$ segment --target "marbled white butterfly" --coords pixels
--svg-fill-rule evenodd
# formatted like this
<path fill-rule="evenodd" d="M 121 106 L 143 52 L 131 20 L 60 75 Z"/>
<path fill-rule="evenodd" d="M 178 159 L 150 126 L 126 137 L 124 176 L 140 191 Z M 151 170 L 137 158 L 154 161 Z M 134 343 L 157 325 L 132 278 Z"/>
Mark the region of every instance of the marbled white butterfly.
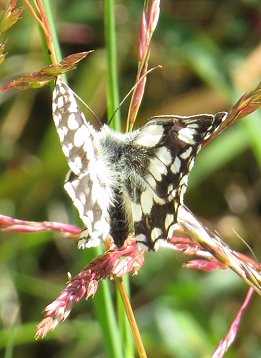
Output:
<path fill-rule="evenodd" d="M 183 202 L 183 197 L 187 187 L 188 175 L 194 163 L 194 159 L 203 144 L 219 127 L 226 117 L 226 112 L 220 112 L 214 115 L 208 114 L 201 114 L 188 117 L 169 115 L 152 117 L 145 125 L 131 133 L 124 134 L 115 132 L 105 125 L 98 131 L 87 122 L 83 113 L 78 106 L 72 90 L 58 78 L 53 95 L 53 117 L 65 157 L 67 158 L 70 170 L 65 183 L 65 189 L 71 198 L 86 228 L 82 233 L 78 246 L 82 248 L 98 245 L 103 240 L 111 236 L 117 246 L 121 247 L 129 234 L 134 231 L 137 242 L 144 244 L 150 250 L 155 250 L 173 236 L 179 207 Z"/>

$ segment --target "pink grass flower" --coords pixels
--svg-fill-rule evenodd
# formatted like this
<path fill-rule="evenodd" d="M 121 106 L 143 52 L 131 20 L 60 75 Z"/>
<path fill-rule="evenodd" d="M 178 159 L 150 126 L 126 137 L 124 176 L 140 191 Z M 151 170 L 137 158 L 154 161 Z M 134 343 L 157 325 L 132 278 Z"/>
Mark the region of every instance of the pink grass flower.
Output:
<path fill-rule="evenodd" d="M 221 238 L 217 233 L 213 233 L 207 228 L 191 213 L 189 209 L 184 206 L 180 206 L 179 208 L 177 220 L 181 233 L 185 233 L 186 236 L 198 243 L 201 246 L 194 245 L 192 246 L 197 256 L 202 257 L 213 264 L 218 265 L 220 269 L 224 265 L 228 268 L 232 269 L 239 276 L 261 296 L 261 267 L 260 263 L 231 249 Z M 183 247 L 184 253 L 192 255 L 193 253 L 190 248 Z M 183 248 L 180 245 L 180 250 Z"/>
<path fill-rule="evenodd" d="M 248 306 L 254 292 L 253 288 L 249 288 L 247 295 L 235 318 L 232 323 L 226 336 L 223 340 L 221 340 L 212 356 L 212 358 L 222 358 L 231 345 L 234 341 L 238 333 L 240 321 L 241 321 L 243 314 Z"/>
<path fill-rule="evenodd" d="M 209 272 L 218 269 L 226 269 L 228 268 L 225 264 L 218 260 L 209 252 L 194 239 L 188 237 L 184 237 L 176 236 L 171 239 L 170 241 L 174 248 L 179 251 L 189 256 L 197 256 L 201 259 L 194 259 L 183 265 L 187 268 L 207 271 Z"/>
<path fill-rule="evenodd" d="M 158 21 L 160 13 L 160 1 L 158 0 L 148 0 L 145 5 L 144 8 L 142 15 L 140 30 L 139 39 L 138 59 L 141 63 L 148 55 L 148 54 L 150 46 L 150 41 L 154 31 L 155 31 Z"/>
<path fill-rule="evenodd" d="M 30 232 L 53 231 L 58 231 L 63 233 L 67 236 L 71 235 L 76 236 L 77 240 L 82 230 L 80 228 L 70 224 L 66 224 L 54 222 L 45 221 L 41 222 L 29 221 L 16 219 L 5 215 L 0 215 L 0 228 L 2 231 L 23 232 Z"/>
<path fill-rule="evenodd" d="M 129 109 L 127 120 L 127 131 L 132 130 L 139 108 L 141 104 L 144 93 L 146 82 L 146 75 L 148 68 L 148 64 L 150 53 L 150 44 L 152 36 L 156 28 L 158 22 L 160 11 L 160 0 L 147 0 L 145 3 L 142 15 L 139 34 L 138 43 L 138 69 L 136 77 L 136 87 L 133 92 L 130 104 Z"/>
<path fill-rule="evenodd" d="M 106 278 L 121 277 L 127 273 L 132 272 L 136 274 L 143 265 L 144 261 L 144 251 L 140 249 L 134 238 L 126 240 L 123 248 L 119 249 L 111 242 L 111 247 L 109 251 L 93 260 L 87 267 L 74 277 L 70 278 L 65 289 L 62 292 L 53 302 L 46 307 L 45 312 L 45 318 L 38 324 L 37 329 L 36 338 L 43 338 L 48 332 L 56 327 L 58 323 L 65 320 L 70 313 L 73 306 L 82 299 L 92 297 L 96 294 L 99 285 L 99 281 Z"/>

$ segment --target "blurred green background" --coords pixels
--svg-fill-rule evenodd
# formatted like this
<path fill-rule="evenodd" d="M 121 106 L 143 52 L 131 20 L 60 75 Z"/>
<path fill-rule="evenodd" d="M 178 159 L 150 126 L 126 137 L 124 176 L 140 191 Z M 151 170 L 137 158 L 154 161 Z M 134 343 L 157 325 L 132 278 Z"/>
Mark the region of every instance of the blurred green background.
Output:
<path fill-rule="evenodd" d="M 158 114 L 177 114 L 184 115 L 215 112 L 228 109 L 245 91 L 255 88 L 261 78 L 261 16 L 259 0 L 231 1 L 180 1 L 164 0 L 161 5 L 161 16 L 152 44 L 150 67 L 160 64 L 164 67 L 149 75 L 144 99 L 137 122 L 139 126 L 151 116 Z M 42 341 L 34 342 L 35 327 L 42 317 L 41 311 L 62 291 L 67 279 L 66 272 L 77 274 L 88 262 L 85 251 L 78 251 L 75 242 L 63 240 L 56 233 L 25 234 L 0 232 L 0 357 L 106 357 L 102 334 L 93 309 L 92 301 L 84 301 L 75 306 L 69 318 Z M 132 302 L 148 356 L 154 358 L 179 357 L 183 358 L 210 357 L 214 348 L 223 337 L 243 301 L 248 287 L 234 273 L 227 271 L 204 273 L 182 268 L 188 257 L 162 249 L 158 253 L 147 253 L 144 267 L 136 277 L 131 278 Z M 0 213 L 18 218 L 37 221 L 48 220 L 80 225 L 77 214 L 63 189 L 63 180 L 68 169 L 51 119 L 51 92 L 47 86 L 39 90 L 18 91 L 14 90 L 0 93 Z M 259 111 L 233 126 L 206 147 L 198 159 L 192 173 L 185 204 L 212 229 L 217 229 L 226 242 L 233 248 L 252 256 L 251 252 L 240 238 L 247 242 L 260 260 L 261 250 L 261 178 L 260 174 L 261 156 L 261 120 Z M 68 75 L 71 86 L 103 121 L 106 116 L 106 57 L 104 39 L 104 15 L 103 0 L 58 0 L 52 3 L 58 33 L 64 57 L 72 53 L 94 49 L 93 53 Z M 30 13 L 25 9 L 23 17 L 8 33 L 7 58 L 0 68 L 1 86 L 19 76 L 36 71 L 47 64 L 37 26 Z M 124 97 L 134 83 L 137 65 L 137 39 L 143 1 L 116 1 L 117 43 L 120 98 Z M 255 295 L 242 321 L 239 334 L 227 357 L 261 357 L 261 299 Z M 120 109 L 123 122 L 127 114 L 128 99 Z"/>

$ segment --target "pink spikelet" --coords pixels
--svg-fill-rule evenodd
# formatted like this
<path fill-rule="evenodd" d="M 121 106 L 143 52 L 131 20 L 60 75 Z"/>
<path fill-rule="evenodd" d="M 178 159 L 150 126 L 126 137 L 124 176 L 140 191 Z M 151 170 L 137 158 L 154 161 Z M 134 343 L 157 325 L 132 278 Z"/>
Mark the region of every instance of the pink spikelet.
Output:
<path fill-rule="evenodd" d="M 64 233 L 66 235 L 70 235 L 74 236 L 74 235 L 78 238 L 82 230 L 80 228 L 70 224 L 64 224 L 62 223 L 45 221 L 41 222 L 30 221 L 17 219 L 4 215 L 0 215 L 0 231 L 21 232 L 29 232 L 34 233 L 32 232 L 52 231 L 56 231 Z"/>
<path fill-rule="evenodd" d="M 45 308 L 45 317 L 39 324 L 37 327 L 36 339 L 45 337 L 48 332 L 56 327 L 58 323 L 65 320 L 70 313 L 73 306 L 83 298 L 87 299 L 91 296 L 92 298 L 96 294 L 100 280 L 103 279 L 117 277 L 121 277 L 127 273 L 131 272 L 135 275 L 143 265 L 144 261 L 144 251 L 139 248 L 134 239 L 127 239 L 123 248 L 119 249 L 112 243 L 109 251 L 98 257 L 77 275 L 69 279 L 66 287 L 54 301 Z"/>
<path fill-rule="evenodd" d="M 137 85 L 133 92 L 131 100 L 128 114 L 127 125 L 127 131 L 132 130 L 139 108 L 141 104 L 144 93 L 146 82 L 146 76 L 148 68 L 148 63 L 150 55 L 150 44 L 152 36 L 156 28 L 158 22 L 160 11 L 160 0 L 149 0 L 145 2 L 141 20 L 138 42 L 138 69 L 136 77 L 136 83 Z"/>
<path fill-rule="evenodd" d="M 212 356 L 212 358 L 222 358 L 236 338 L 238 333 L 240 321 L 241 321 L 243 314 L 248 306 L 250 302 L 252 296 L 254 292 L 253 288 L 250 288 L 243 303 L 230 327 L 228 332 L 225 338 L 221 340 Z"/>

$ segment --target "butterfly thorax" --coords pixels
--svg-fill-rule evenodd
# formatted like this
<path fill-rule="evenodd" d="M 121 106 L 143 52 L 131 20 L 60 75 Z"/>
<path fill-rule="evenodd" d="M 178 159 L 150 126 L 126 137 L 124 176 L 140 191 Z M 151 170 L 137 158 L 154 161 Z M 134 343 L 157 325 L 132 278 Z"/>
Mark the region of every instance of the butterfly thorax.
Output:
<path fill-rule="evenodd" d="M 105 125 L 100 132 L 100 139 L 101 153 L 102 157 L 106 157 L 106 164 L 113 178 L 111 186 L 112 200 L 108 209 L 108 218 L 110 226 L 110 234 L 117 246 L 121 247 L 128 236 L 134 229 L 134 224 L 131 205 L 132 202 L 139 203 L 140 194 L 145 190 L 145 184 L 142 178 L 145 175 L 149 160 L 148 151 L 144 149 L 137 152 L 137 148 L 134 143 L 137 136 L 137 132 L 126 135 L 112 131 Z"/>

